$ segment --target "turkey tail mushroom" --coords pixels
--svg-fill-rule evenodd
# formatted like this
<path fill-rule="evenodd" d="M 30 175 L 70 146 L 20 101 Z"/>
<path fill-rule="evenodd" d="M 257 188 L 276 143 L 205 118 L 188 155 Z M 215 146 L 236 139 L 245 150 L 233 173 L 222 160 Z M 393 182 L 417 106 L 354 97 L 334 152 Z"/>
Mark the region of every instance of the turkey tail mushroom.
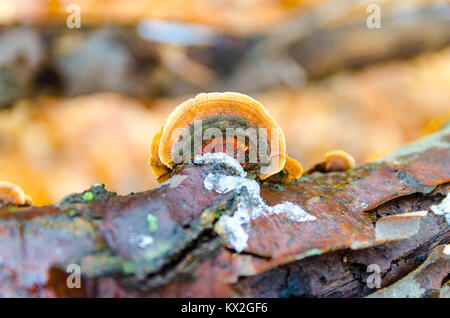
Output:
<path fill-rule="evenodd" d="M 4 204 L 4 205 L 8 204 L 15 205 L 32 205 L 32 201 L 30 197 L 24 193 L 22 189 L 18 186 L 12 183 L 5 181 L 0 180 L 0 205 Z"/>
<path fill-rule="evenodd" d="M 283 183 L 287 183 L 294 179 L 295 179 L 299 178 L 302 174 L 302 167 L 300 163 L 293 159 L 287 156 L 285 165 L 283 170 L 284 174 L 282 181 Z"/>
<path fill-rule="evenodd" d="M 300 177 L 302 169 L 300 164 L 287 156 L 285 138 L 284 134 L 279 126 L 263 106 L 259 102 L 248 96 L 240 93 L 224 92 L 226 93 L 202 93 L 176 107 L 166 120 L 160 131 L 155 135 L 152 142 L 150 164 L 160 183 L 177 164 L 193 160 L 196 155 L 202 155 L 206 153 L 222 152 L 236 159 L 246 171 L 257 176 L 263 180 L 283 170 L 286 175 L 283 179 L 288 181 Z"/>

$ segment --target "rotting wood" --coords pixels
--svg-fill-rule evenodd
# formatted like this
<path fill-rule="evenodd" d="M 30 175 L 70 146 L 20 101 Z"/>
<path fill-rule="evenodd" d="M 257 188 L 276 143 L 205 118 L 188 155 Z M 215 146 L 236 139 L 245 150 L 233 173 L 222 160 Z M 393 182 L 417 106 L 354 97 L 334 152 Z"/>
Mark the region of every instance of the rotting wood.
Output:
<path fill-rule="evenodd" d="M 172 179 L 146 192 L 120 196 L 106 190 L 103 185 L 96 185 L 82 193 L 69 195 L 56 205 L 43 207 L 27 207 L 5 206 L 0 208 L 0 296 L 74 296 L 211 297 L 247 296 L 360 297 L 374 292 L 366 286 L 367 266 L 374 263 L 381 267 L 382 287 L 388 286 L 418 267 L 435 247 L 449 242 L 449 229 L 445 213 L 436 215 L 431 207 L 439 205 L 448 194 L 450 177 L 450 125 L 440 131 L 401 149 L 379 161 L 358 166 L 346 172 L 315 173 L 285 185 L 266 181 L 261 183 L 261 196 L 269 207 L 286 201 L 296 205 L 315 217 L 314 221 L 298 222 L 283 214 L 260 215 L 245 228 L 248 234 L 247 246 L 242 253 L 236 253 L 229 241 L 229 234 L 217 230 L 218 221 L 233 214 L 240 201 L 248 199 L 248 189 L 223 193 L 208 190 L 203 184 L 209 173 L 234 176 L 236 171 L 223 164 L 196 165 L 188 164 L 175 168 Z M 69 264 L 79 264 L 83 278 L 82 289 L 66 289 L 66 269 Z"/>

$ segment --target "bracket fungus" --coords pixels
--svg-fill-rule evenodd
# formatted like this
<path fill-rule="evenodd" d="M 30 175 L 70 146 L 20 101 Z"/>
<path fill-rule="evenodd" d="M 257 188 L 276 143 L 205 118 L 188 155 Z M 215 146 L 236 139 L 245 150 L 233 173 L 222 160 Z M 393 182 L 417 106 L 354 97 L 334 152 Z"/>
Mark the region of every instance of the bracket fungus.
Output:
<path fill-rule="evenodd" d="M 247 173 L 258 176 L 262 180 L 281 172 L 283 183 L 301 176 L 302 166 L 296 161 L 287 156 L 286 146 L 284 133 L 274 119 L 260 103 L 249 96 L 240 93 L 226 92 L 224 93 L 202 93 L 176 107 L 166 120 L 158 133 L 154 136 L 151 147 L 150 166 L 160 182 L 164 181 L 177 164 L 195 161 L 196 156 L 208 153 L 225 153 L 238 161 Z"/>
<path fill-rule="evenodd" d="M 0 205 L 4 204 L 19 205 L 32 205 L 32 201 L 30 197 L 24 193 L 22 189 L 18 186 L 9 182 L 0 180 Z"/>

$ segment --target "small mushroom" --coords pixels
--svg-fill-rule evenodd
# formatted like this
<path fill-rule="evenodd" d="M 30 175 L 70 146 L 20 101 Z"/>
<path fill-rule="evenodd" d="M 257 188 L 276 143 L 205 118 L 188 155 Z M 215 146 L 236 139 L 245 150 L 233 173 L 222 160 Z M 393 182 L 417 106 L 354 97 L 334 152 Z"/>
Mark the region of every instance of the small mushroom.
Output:
<path fill-rule="evenodd" d="M 0 180 L 0 204 L 7 205 L 5 204 L 18 205 L 32 205 L 32 201 L 30 197 L 24 193 L 22 189 L 18 186 L 9 182 Z"/>
<path fill-rule="evenodd" d="M 355 165 L 355 161 L 353 157 L 349 154 L 341 150 L 332 150 L 334 151 L 330 151 L 325 154 L 325 167 L 326 171 L 330 172 L 333 171 L 344 171 L 353 168 Z"/>
<path fill-rule="evenodd" d="M 287 183 L 294 179 L 301 177 L 302 173 L 302 167 L 300 163 L 293 159 L 287 156 L 285 165 L 283 170 L 284 174 L 282 181 L 283 183 Z"/>
<path fill-rule="evenodd" d="M 150 165 L 154 174 L 158 177 L 158 182 L 160 183 L 165 181 L 170 173 L 170 169 L 159 160 L 159 149 L 160 139 L 163 131 L 164 125 L 153 138 L 151 146 Z"/>
<path fill-rule="evenodd" d="M 333 150 L 325 153 L 325 161 L 319 163 L 314 166 L 308 170 L 307 170 L 305 174 L 310 174 L 316 172 L 321 172 L 325 173 L 330 172 L 344 171 L 353 168 L 355 165 L 355 161 L 353 157 L 347 153 L 341 150 Z"/>
<path fill-rule="evenodd" d="M 223 152 L 236 159 L 246 171 L 257 176 L 262 180 L 282 171 L 286 174 L 284 181 L 300 177 L 302 169 L 300 164 L 287 156 L 284 134 L 279 126 L 268 112 L 259 102 L 248 96 L 240 93 L 224 92 L 226 93 L 202 93 L 176 107 L 166 120 L 159 132 L 154 136 L 151 147 L 150 165 L 159 182 L 163 182 L 178 163 L 191 161 L 197 155 L 202 155 L 206 153 Z"/>

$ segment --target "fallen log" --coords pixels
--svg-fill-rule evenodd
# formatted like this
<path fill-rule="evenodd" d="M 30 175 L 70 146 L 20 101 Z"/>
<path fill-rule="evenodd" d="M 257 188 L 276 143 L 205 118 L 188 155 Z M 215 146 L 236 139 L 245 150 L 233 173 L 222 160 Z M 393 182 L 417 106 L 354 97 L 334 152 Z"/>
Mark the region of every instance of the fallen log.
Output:
<path fill-rule="evenodd" d="M 427 2 L 406 3 L 401 1 L 387 1 L 375 4 L 368 1 L 333 1 L 321 4 L 308 11 L 303 12 L 270 31 L 262 40 L 256 43 L 239 63 L 234 74 L 226 83 L 230 88 L 243 87 L 248 91 L 258 91 L 274 85 L 282 85 L 295 88 L 303 85 L 308 80 L 318 80 L 340 71 L 354 69 L 390 59 L 406 58 L 428 50 L 435 50 L 447 46 L 450 42 L 449 3 L 440 4 Z M 380 25 L 376 27 L 370 26 L 371 17 L 375 12 L 378 7 Z"/>
<path fill-rule="evenodd" d="M 320 4 L 304 11 L 262 34 L 250 36 L 238 36 L 205 26 L 145 21 L 134 26 L 125 25 L 107 26 L 84 26 L 80 29 L 67 29 L 65 23 L 35 27 L 14 26 L 0 27 L 0 91 L 0 107 L 10 106 L 19 99 L 46 94 L 61 96 L 72 96 L 101 91 L 113 91 L 139 97 L 176 96 L 204 91 L 222 91 L 259 92 L 269 87 L 280 86 L 295 88 L 301 87 L 309 80 L 318 80 L 340 71 L 357 68 L 392 59 L 409 57 L 425 52 L 438 50 L 450 45 L 450 5 L 444 2 L 440 3 L 421 2 L 412 4 L 395 1 L 380 2 L 381 18 L 381 27 L 372 29 L 366 24 L 370 13 L 366 11 L 371 2 L 340 0 Z"/>
<path fill-rule="evenodd" d="M 107 190 L 100 183 L 81 193 L 69 195 L 55 205 L 42 207 L 0 206 L 0 297 L 220 297 L 243 296 L 266 297 L 363 297 L 377 290 L 367 283 L 371 274 L 368 270 L 369 264 L 377 267 L 381 287 L 389 286 L 419 267 L 436 246 L 448 244 L 449 237 L 450 125 L 446 125 L 441 131 L 400 149 L 386 158 L 342 172 L 323 173 L 317 172 L 286 184 L 279 184 L 273 179 L 262 182 L 238 175 L 234 168 L 220 161 L 184 164 L 177 167 L 167 181 L 148 191 L 121 196 Z M 428 282 L 420 296 L 431 296 L 448 292 L 448 257 L 438 257 L 434 254 L 426 261 L 438 269 L 418 272 L 405 281 Z M 73 287 L 73 268 L 78 268 L 81 275 L 81 285 Z M 445 254 L 445 247 L 439 247 L 437 251 Z"/>

